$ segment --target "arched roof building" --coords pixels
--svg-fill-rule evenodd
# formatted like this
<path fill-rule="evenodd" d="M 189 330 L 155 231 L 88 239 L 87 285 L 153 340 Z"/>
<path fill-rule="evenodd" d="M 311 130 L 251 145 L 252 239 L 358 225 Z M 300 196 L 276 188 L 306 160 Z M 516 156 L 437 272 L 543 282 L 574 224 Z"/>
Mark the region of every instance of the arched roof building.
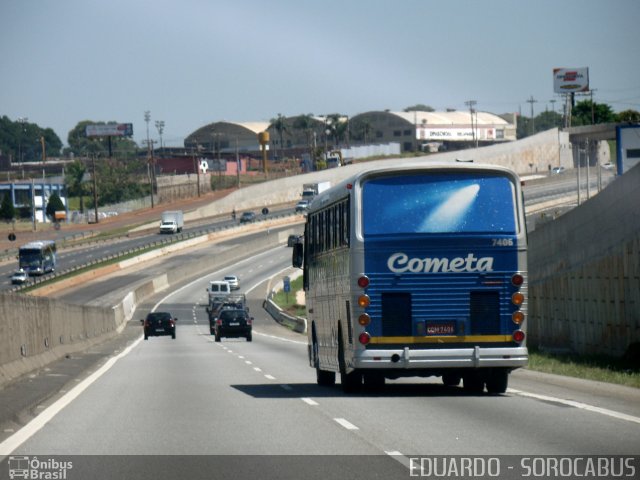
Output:
<path fill-rule="evenodd" d="M 258 140 L 258 134 L 267 130 L 270 124 L 267 122 L 235 122 L 221 121 L 208 124 L 200 128 L 188 136 L 184 142 L 185 148 L 221 154 L 234 152 L 259 152 L 260 148 Z"/>
<path fill-rule="evenodd" d="M 356 115 L 350 119 L 350 137 L 354 143 L 386 143 L 393 142 L 400 143 L 403 151 L 413 151 L 422 149 L 426 144 L 433 143 L 443 145 L 447 148 L 460 148 L 473 144 L 486 145 L 500 142 L 516 140 L 516 125 L 497 115 L 485 112 L 465 112 L 461 111 L 431 112 L 415 111 L 407 112 L 373 111 Z"/>
<path fill-rule="evenodd" d="M 237 151 L 257 155 L 260 151 L 258 133 L 269 132 L 269 156 L 273 159 L 291 154 L 296 155 L 303 151 L 307 152 L 313 147 L 333 148 L 349 145 L 400 143 L 402 152 L 424 150 L 428 147 L 434 148 L 457 149 L 476 145 L 485 145 L 516 140 L 515 115 L 501 116 L 486 112 L 472 112 L 458 111 L 436 112 L 413 111 L 408 112 L 372 111 L 356 115 L 350 118 L 337 115 L 322 116 L 302 115 L 291 117 L 280 116 L 272 122 L 215 122 L 200 128 L 185 139 L 185 148 L 210 152 L 216 155 L 233 154 Z"/>

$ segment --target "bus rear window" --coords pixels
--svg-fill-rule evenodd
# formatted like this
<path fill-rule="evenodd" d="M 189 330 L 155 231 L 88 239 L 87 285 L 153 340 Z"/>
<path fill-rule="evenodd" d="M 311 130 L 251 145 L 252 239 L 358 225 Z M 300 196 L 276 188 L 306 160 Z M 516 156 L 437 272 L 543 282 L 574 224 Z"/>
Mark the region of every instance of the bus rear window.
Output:
<path fill-rule="evenodd" d="M 402 175 L 373 178 L 363 182 L 363 234 L 367 235 L 439 233 L 489 233 L 516 234 L 517 216 L 514 185 L 508 177 L 497 175 L 477 175 L 453 173 L 433 173 L 416 175 Z"/>

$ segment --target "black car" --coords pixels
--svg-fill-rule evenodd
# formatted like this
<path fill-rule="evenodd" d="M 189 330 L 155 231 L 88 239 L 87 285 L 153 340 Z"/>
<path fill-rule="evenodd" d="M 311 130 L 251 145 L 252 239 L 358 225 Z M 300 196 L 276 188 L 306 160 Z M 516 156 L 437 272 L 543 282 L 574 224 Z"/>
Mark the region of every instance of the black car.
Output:
<path fill-rule="evenodd" d="M 152 312 L 147 315 L 146 319 L 141 320 L 144 330 L 144 339 L 147 340 L 149 336 L 154 336 L 171 335 L 172 339 L 176 339 L 176 326 L 177 318 L 172 317 L 171 313 L 165 312 Z"/>
<path fill-rule="evenodd" d="M 248 342 L 252 342 L 252 324 L 253 318 L 249 316 L 248 312 L 243 309 L 223 308 L 217 315 L 214 326 L 215 341 L 219 343 L 222 337 L 230 338 L 231 337 L 245 337 Z"/>
<path fill-rule="evenodd" d="M 243 212 L 240 219 L 240 223 L 249 223 L 255 221 L 256 217 L 255 213 L 251 211 L 246 211 L 248 212 Z"/>

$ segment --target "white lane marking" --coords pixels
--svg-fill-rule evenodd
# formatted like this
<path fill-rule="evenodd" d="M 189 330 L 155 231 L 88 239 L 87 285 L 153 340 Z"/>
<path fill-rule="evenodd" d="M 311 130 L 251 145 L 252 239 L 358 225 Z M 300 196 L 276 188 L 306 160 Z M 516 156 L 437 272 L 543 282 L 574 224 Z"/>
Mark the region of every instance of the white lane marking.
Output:
<path fill-rule="evenodd" d="M 250 365 L 252 365 L 252 362 L 248 360 L 245 360 L 245 364 Z"/>
<path fill-rule="evenodd" d="M 142 336 L 116 356 L 112 357 L 96 371 L 82 381 L 41 413 L 16 433 L 0 443 L 0 456 L 5 456 L 9 455 L 23 443 L 35 434 L 68 405 L 112 367 L 117 361 L 125 356 L 143 340 Z"/>
<path fill-rule="evenodd" d="M 258 367 L 254 367 L 254 370 L 257 372 L 262 372 L 262 369 Z"/>
<path fill-rule="evenodd" d="M 238 358 L 240 359 L 244 359 L 245 357 L 241 355 L 239 355 Z"/>
<path fill-rule="evenodd" d="M 517 395 L 561 404 L 608 416 L 622 420 L 640 424 L 640 418 L 634 416 L 595 406 L 571 400 L 562 399 L 560 398 L 543 395 L 512 389 L 508 389 L 507 392 Z"/>
<path fill-rule="evenodd" d="M 271 375 L 267 374 L 263 375 L 266 376 L 264 377 L 270 380 L 275 380 L 276 378 Z"/>
<path fill-rule="evenodd" d="M 273 335 L 258 332 L 254 330 L 253 334 L 282 341 L 306 346 L 309 343 L 306 341 L 301 341 L 293 340 Z"/>
<path fill-rule="evenodd" d="M 319 405 L 318 403 L 311 399 L 306 397 L 302 397 L 301 400 L 311 406 L 315 406 Z"/>
<path fill-rule="evenodd" d="M 345 428 L 349 430 L 359 430 L 359 428 L 343 418 L 334 418 L 334 422 L 335 421 L 339 424 Z"/>

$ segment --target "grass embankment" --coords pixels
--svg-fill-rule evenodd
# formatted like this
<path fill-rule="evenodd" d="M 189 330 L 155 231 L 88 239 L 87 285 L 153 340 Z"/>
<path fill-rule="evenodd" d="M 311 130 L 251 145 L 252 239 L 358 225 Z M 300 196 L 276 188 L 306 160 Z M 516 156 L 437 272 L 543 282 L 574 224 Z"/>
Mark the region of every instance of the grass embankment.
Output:
<path fill-rule="evenodd" d="M 530 349 L 528 369 L 541 372 L 586 379 L 640 388 L 640 368 L 630 362 L 615 358 L 603 356 L 584 356 L 572 354 L 558 354 Z M 274 302 L 287 312 L 293 315 L 306 317 L 306 309 L 304 305 L 297 304 L 295 292 L 302 289 L 302 277 L 291 281 L 291 291 L 288 295 L 281 291 L 277 292 L 274 298 Z"/>

